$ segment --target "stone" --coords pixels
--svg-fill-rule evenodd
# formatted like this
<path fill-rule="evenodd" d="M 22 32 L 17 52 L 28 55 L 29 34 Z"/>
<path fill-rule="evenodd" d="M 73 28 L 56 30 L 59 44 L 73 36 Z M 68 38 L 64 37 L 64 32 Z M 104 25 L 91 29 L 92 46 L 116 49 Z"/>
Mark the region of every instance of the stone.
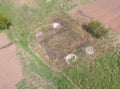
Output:
<path fill-rule="evenodd" d="M 68 54 L 65 58 L 66 63 L 69 64 L 72 62 L 72 63 L 76 62 L 78 58 L 77 55 L 73 54 Z"/>
<path fill-rule="evenodd" d="M 54 29 L 57 29 L 61 27 L 61 24 L 56 22 L 54 23 L 52 24 L 54 25 L 52 25 Z"/>
<path fill-rule="evenodd" d="M 87 47 L 85 49 L 86 54 L 89 55 L 93 55 L 94 53 L 94 48 L 91 46 Z"/>

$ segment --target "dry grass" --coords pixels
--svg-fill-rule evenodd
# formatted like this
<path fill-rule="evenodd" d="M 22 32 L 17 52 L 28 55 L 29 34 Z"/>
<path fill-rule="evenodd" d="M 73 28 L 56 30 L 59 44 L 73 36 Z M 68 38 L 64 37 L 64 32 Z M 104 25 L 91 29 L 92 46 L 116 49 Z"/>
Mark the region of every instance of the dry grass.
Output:
<path fill-rule="evenodd" d="M 38 5 L 37 4 L 36 0 L 12 0 L 12 1 L 16 6 L 21 7 L 26 6 L 34 8 Z"/>

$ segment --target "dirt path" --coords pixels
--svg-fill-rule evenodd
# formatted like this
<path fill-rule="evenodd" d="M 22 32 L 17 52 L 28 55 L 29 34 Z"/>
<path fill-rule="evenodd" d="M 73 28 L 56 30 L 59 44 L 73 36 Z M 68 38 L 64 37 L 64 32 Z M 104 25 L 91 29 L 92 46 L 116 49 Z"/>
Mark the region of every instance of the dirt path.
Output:
<path fill-rule="evenodd" d="M 77 15 L 80 15 L 78 14 L 77 13 L 79 12 L 77 11 L 81 11 L 86 15 L 92 17 L 93 19 L 101 21 L 102 23 L 106 25 L 111 27 L 113 29 L 120 35 L 120 1 L 118 0 L 98 0 L 94 2 L 86 5 L 80 6 L 76 8 L 75 8 L 71 11 L 77 14 Z"/>
<path fill-rule="evenodd" d="M 16 48 L 15 44 L 13 44 L 5 48 L 1 49 L 0 50 L 0 89 L 16 89 L 16 84 L 23 78 L 22 69 L 20 65 L 20 63 L 16 55 Z M 5 34 L 6 33 L 0 33 L 0 47 L 1 47 L 9 43 L 10 41 Z"/>

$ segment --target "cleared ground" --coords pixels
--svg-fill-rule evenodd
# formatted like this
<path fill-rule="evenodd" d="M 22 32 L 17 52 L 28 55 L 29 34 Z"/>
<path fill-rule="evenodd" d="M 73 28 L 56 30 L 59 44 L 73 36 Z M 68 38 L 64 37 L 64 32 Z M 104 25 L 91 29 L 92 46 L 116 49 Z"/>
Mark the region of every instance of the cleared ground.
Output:
<path fill-rule="evenodd" d="M 102 23 L 106 25 L 111 27 L 113 29 L 119 34 L 120 34 L 120 1 L 118 0 L 98 0 L 92 3 L 77 7 L 78 8 L 73 9 L 73 11 L 75 14 L 76 12 L 78 16 L 79 14 L 79 12 L 82 11 L 85 15 L 89 16 L 94 19 L 97 20 L 101 21 Z"/>
<path fill-rule="evenodd" d="M 0 49 L 0 89 L 16 89 L 16 84 L 21 80 L 23 76 L 22 73 L 22 69 L 20 65 L 20 63 L 16 55 L 16 48 L 15 44 L 12 44 L 7 47 L 2 49 Z M 9 43 L 10 41 L 6 36 L 4 33 L 0 33 L 0 47 L 1 47 Z"/>

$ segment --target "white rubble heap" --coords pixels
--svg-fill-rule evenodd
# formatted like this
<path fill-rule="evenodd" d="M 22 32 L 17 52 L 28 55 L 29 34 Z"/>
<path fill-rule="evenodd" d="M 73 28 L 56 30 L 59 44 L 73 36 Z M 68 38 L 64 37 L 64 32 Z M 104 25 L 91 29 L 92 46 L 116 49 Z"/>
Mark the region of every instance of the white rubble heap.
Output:
<path fill-rule="evenodd" d="M 57 29 L 61 27 L 61 24 L 56 22 L 51 25 L 54 27 L 52 28 Z"/>
<path fill-rule="evenodd" d="M 91 46 L 87 47 L 85 49 L 86 54 L 89 55 L 93 55 L 94 53 L 94 48 Z"/>
<path fill-rule="evenodd" d="M 78 58 L 77 55 L 73 54 L 68 54 L 65 58 L 66 63 L 69 64 L 72 62 L 72 63 L 76 62 Z"/>

